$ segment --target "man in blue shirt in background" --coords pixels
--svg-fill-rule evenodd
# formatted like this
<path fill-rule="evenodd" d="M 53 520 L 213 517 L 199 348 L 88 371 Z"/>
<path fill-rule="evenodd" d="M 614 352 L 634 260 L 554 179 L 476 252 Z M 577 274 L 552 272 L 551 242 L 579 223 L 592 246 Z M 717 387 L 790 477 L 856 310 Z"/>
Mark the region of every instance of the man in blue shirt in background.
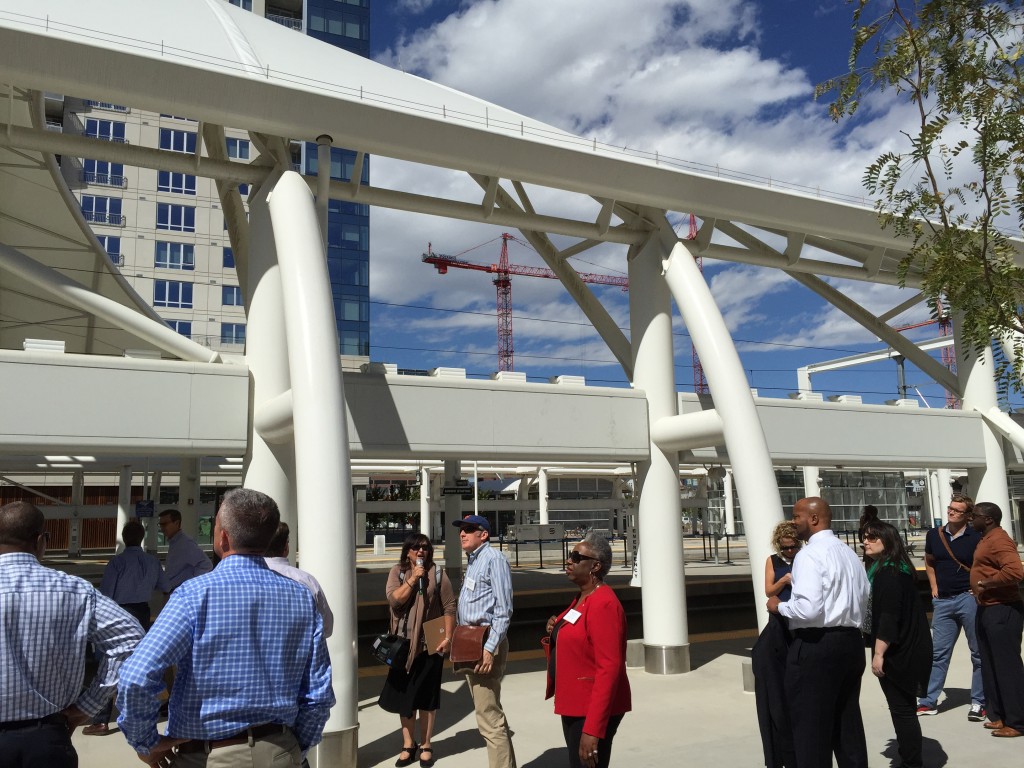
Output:
<path fill-rule="evenodd" d="M 501 685 L 504 674 L 508 651 L 507 635 L 512 613 L 512 591 L 510 566 L 506 558 L 489 545 L 490 532 L 489 523 L 483 516 L 469 515 L 451 524 L 460 529 L 460 544 L 469 559 L 458 601 L 458 623 L 464 625 L 488 625 L 490 629 L 484 647 L 481 661 L 471 670 L 466 671 L 467 682 L 473 699 L 478 728 L 487 745 L 489 768 L 517 768 L 509 727 L 500 701 Z"/>
<path fill-rule="evenodd" d="M 214 572 L 188 580 L 174 592 L 152 628 L 123 669 L 118 699 L 120 728 L 143 762 L 180 768 L 206 765 L 209 754 L 216 750 L 217 765 L 298 768 L 304 752 L 319 742 L 330 710 L 335 701 L 331 685 L 331 667 L 323 637 L 323 623 L 308 589 L 269 570 L 262 556 L 279 525 L 278 505 L 266 495 L 249 489 L 234 489 L 225 495 L 214 528 L 214 549 L 221 560 Z M 178 673 L 169 703 L 167 733 L 161 737 L 157 725 L 163 671 L 174 664 Z"/>
<path fill-rule="evenodd" d="M 211 571 L 213 567 L 209 557 L 205 554 L 194 540 L 182 531 L 182 515 L 177 509 L 169 509 L 159 513 L 159 526 L 168 544 L 168 550 L 165 564 L 168 592 L 175 590 L 187 580 Z"/>
<path fill-rule="evenodd" d="M 980 540 L 980 535 L 969 522 L 974 506 L 971 498 L 962 494 L 953 494 L 947 509 L 948 521 L 947 525 L 927 530 L 925 549 L 925 567 L 931 589 L 933 612 L 932 620 L 933 664 L 926 695 L 918 701 L 917 715 L 922 716 L 937 715 L 938 698 L 942 691 L 955 644 L 962 628 L 970 650 L 973 669 L 971 692 L 972 703 L 967 716 L 970 721 L 980 722 L 985 720 L 986 715 L 981 663 L 976 636 L 976 621 L 977 603 L 970 587 L 969 578 L 976 548 Z"/>

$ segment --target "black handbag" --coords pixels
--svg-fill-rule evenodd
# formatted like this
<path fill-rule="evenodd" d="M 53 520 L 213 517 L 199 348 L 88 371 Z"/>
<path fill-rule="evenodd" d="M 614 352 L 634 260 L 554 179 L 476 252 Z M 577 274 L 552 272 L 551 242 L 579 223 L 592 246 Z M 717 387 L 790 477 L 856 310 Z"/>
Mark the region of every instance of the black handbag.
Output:
<path fill-rule="evenodd" d="M 380 633 L 374 640 L 372 644 L 372 653 L 377 660 L 390 667 L 404 667 L 408 656 L 410 644 L 408 638 L 392 633 Z"/>

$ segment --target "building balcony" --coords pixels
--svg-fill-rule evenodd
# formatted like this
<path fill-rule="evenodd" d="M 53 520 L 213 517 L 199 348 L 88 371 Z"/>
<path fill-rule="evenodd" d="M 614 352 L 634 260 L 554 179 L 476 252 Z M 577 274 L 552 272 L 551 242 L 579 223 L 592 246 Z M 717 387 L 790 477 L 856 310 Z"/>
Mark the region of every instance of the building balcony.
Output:
<path fill-rule="evenodd" d="M 45 126 L 45 130 L 59 133 L 63 133 L 63 126 L 60 122 L 47 120 Z"/>
<path fill-rule="evenodd" d="M 103 212 L 83 211 L 83 216 L 87 222 L 104 225 L 119 227 L 124 227 L 126 224 L 126 217 L 119 214 L 112 214 Z"/>
<path fill-rule="evenodd" d="M 126 144 L 130 143 L 126 138 L 95 134 L 96 133 L 90 133 L 82 130 L 81 135 L 85 137 L 107 141 L 115 143 Z"/>
<path fill-rule="evenodd" d="M 122 175 L 105 174 L 99 173 L 82 171 L 80 174 L 80 180 L 87 184 L 91 184 L 116 187 L 126 187 L 126 177 Z"/>
<path fill-rule="evenodd" d="M 85 105 L 91 108 L 103 109 L 122 113 L 126 113 L 130 112 L 130 108 L 126 106 L 92 100 L 84 100 Z"/>
<path fill-rule="evenodd" d="M 266 15 L 267 19 L 279 24 L 300 32 L 303 30 L 303 22 L 301 18 L 295 18 L 268 13 Z"/>

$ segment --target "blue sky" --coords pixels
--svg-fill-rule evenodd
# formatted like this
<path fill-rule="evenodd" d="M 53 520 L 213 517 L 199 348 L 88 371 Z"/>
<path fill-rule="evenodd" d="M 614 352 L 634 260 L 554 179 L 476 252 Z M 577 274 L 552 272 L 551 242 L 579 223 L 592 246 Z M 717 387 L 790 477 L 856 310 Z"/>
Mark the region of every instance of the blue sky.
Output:
<path fill-rule="evenodd" d="M 855 126 L 833 124 L 824 103 L 813 101 L 814 84 L 844 71 L 850 43 L 850 7 L 843 2 L 718 0 L 393 0 L 377 1 L 372 10 L 371 43 L 375 59 L 574 132 L 761 176 L 859 196 L 863 168 L 897 139 L 907 108 L 885 102 L 867 103 Z M 470 376 L 486 376 L 497 368 L 495 290 L 486 274 L 453 270 L 443 277 L 419 260 L 429 241 L 441 252 L 484 263 L 498 261 L 501 229 L 375 208 L 371 216 L 371 357 L 403 368 L 464 367 Z M 796 389 L 796 367 L 881 347 L 863 329 L 782 274 L 753 267 L 705 261 L 705 274 L 734 336 L 751 385 L 767 396 L 784 396 Z M 514 277 L 512 290 L 515 368 L 537 381 L 558 374 L 584 375 L 591 384 L 625 385 L 621 370 L 557 281 Z M 867 403 L 896 398 L 896 365 L 883 362 L 815 377 L 814 388 L 827 394 L 861 394 Z M 426 188 L 457 198 L 480 192 L 452 173 L 375 158 L 373 183 L 388 187 Z M 893 288 L 836 280 L 833 284 L 870 309 L 882 312 L 908 296 Z M 586 252 L 575 263 L 577 271 L 624 274 L 625 249 L 608 247 Z M 676 379 L 679 390 L 693 390 L 690 342 L 681 323 L 676 323 Z M 619 325 L 627 326 L 627 298 L 619 289 L 593 287 Z M 935 408 L 944 405 L 943 390 L 908 365 L 907 378 Z M 528 247 L 512 244 L 509 260 L 531 267 L 544 264 Z M 905 324 L 926 319 L 923 306 L 896 320 Z M 914 332 L 920 340 L 939 335 L 933 326 Z"/>

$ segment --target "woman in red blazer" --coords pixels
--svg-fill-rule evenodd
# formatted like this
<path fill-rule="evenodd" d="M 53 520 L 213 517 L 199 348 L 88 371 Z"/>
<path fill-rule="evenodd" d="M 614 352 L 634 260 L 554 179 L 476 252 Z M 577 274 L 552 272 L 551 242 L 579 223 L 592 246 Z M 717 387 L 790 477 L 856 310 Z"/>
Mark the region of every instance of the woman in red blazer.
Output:
<path fill-rule="evenodd" d="M 554 712 L 560 716 L 567 746 L 570 768 L 605 768 L 609 765 L 612 742 L 624 713 L 631 710 L 631 694 L 625 666 L 627 630 L 624 611 L 613 591 L 603 580 L 611 565 L 613 555 L 605 537 L 591 533 L 576 545 L 566 561 L 566 572 L 569 579 L 579 586 L 580 592 L 567 609 L 547 622 L 548 675 L 546 698 L 554 697 Z"/>

